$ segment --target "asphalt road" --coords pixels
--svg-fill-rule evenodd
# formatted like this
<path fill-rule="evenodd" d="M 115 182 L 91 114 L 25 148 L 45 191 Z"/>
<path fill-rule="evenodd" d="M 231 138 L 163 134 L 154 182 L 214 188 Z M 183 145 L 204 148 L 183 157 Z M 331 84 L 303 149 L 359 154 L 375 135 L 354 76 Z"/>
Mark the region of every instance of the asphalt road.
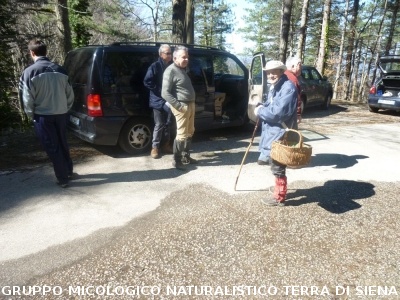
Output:
<path fill-rule="evenodd" d="M 47 295 L 28 296 L 8 295 L 3 299 L 68 299 L 67 287 L 121 285 L 131 284 L 137 287 L 158 286 L 165 291 L 166 287 L 211 286 L 214 292 L 217 286 L 230 285 L 269 286 L 278 290 L 282 299 L 341 299 L 333 289 L 343 285 L 354 290 L 349 292 L 356 296 L 355 286 L 385 286 L 397 289 L 400 296 L 400 256 L 393 240 L 398 240 L 400 225 L 397 220 L 400 174 L 398 154 L 400 139 L 400 124 L 396 122 L 366 124 L 353 122 L 339 126 L 314 128 L 311 119 L 305 121 L 302 131 L 307 143 L 314 147 L 311 164 L 302 169 L 288 169 L 288 207 L 268 209 L 261 205 L 260 199 L 269 195 L 273 180 L 269 167 L 256 165 L 258 140 L 257 136 L 241 172 L 235 192 L 234 185 L 244 152 L 249 144 L 252 128 L 223 130 L 212 133 L 199 133 L 193 145 L 193 157 L 201 162 L 184 172 L 172 168 L 170 155 L 154 161 L 150 156 L 128 157 L 116 151 L 96 156 L 75 165 L 76 176 L 69 188 L 61 189 L 54 183 L 53 172 L 48 164 L 23 172 L 3 172 L 0 177 L 1 198 L 0 203 L 0 287 L 22 285 L 63 287 L 63 295 L 56 297 L 57 290 Z M 379 224 L 373 228 L 360 225 L 366 219 L 387 226 L 379 238 L 392 258 L 375 268 L 376 272 L 359 282 L 361 274 L 369 274 L 365 269 L 364 253 L 368 254 L 368 245 L 362 243 L 382 228 Z M 329 269 L 318 256 L 337 234 L 344 237 L 336 246 L 343 250 L 337 257 L 327 251 L 324 255 L 332 256 Z M 356 240 L 361 244 L 358 258 L 344 271 L 337 267 L 357 250 L 345 247 Z M 196 299 L 202 297 L 188 296 L 187 291 L 177 296 L 158 296 L 155 290 L 150 296 L 142 292 L 142 299 Z M 319 294 L 299 294 L 294 290 L 297 285 L 318 286 Z M 373 291 L 363 291 L 361 299 L 377 299 Z M 326 228 L 326 235 L 316 240 L 315 228 Z M 303 241 L 315 241 L 298 253 L 291 248 L 298 242 L 297 250 L 305 246 Z M 292 273 L 288 277 L 288 261 L 293 253 L 297 255 L 292 262 Z M 363 233 L 356 237 L 349 233 L 353 227 Z M 306 262 L 302 261 L 314 251 L 316 255 Z M 134 298 L 124 294 L 110 299 Z M 220 298 L 235 298 L 226 291 Z M 252 291 L 247 298 L 262 297 Z M 289 238 L 289 232 L 294 229 L 298 234 Z M 283 240 L 291 238 L 296 240 L 287 245 Z M 325 122 L 329 123 L 335 117 L 325 116 Z M 267 236 L 263 228 L 270 228 L 272 234 Z M 81 299 L 97 298 L 89 293 Z M 330 294 L 321 295 L 325 285 Z M 259 267 L 268 263 L 272 267 L 265 269 Z M 322 119 L 314 119 L 316 125 L 322 123 Z M 124 275 L 115 275 L 116 270 L 123 271 Z"/>

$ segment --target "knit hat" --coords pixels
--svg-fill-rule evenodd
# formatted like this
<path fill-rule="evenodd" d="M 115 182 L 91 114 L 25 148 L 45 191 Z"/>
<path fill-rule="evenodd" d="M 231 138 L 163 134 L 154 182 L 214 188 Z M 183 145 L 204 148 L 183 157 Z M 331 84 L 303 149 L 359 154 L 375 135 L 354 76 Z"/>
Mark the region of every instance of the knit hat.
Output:
<path fill-rule="evenodd" d="M 264 68 L 263 69 L 264 71 L 269 70 L 278 69 L 282 69 L 284 72 L 287 69 L 285 65 L 280 61 L 275 60 L 271 60 L 266 63 Z"/>

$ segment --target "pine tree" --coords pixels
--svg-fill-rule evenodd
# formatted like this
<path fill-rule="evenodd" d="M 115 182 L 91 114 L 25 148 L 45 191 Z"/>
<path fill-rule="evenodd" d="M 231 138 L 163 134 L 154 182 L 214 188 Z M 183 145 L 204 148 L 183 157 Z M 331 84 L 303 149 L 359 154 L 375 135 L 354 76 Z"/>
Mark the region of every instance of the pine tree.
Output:
<path fill-rule="evenodd" d="M 69 13 L 70 22 L 73 34 L 72 39 L 72 44 L 74 48 L 79 47 L 85 46 L 89 44 L 92 35 L 90 32 L 89 24 L 91 23 L 91 19 L 92 13 L 89 12 L 89 0 L 69 0 L 70 15 Z"/>
<path fill-rule="evenodd" d="M 225 48 L 226 40 L 226 34 L 231 33 L 232 31 L 233 15 L 231 9 L 225 4 L 223 0 L 203 0 L 196 2 L 196 12 L 195 16 L 196 20 L 195 25 L 195 30 L 197 34 L 197 38 L 196 43 L 201 45 L 212 46 L 221 48 Z"/>

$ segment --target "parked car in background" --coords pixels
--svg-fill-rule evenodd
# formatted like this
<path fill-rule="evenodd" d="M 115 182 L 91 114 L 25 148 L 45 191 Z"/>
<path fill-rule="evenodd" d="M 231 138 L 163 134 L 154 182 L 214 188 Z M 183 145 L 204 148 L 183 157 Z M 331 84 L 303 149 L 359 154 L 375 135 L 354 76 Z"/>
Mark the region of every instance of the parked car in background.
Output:
<path fill-rule="evenodd" d="M 319 105 L 322 109 L 329 109 L 333 94 L 332 84 L 328 81 L 326 76 L 322 76 L 315 67 L 304 65 L 302 67 L 302 73 L 299 77 L 300 87 L 301 85 L 302 114 L 306 109 L 307 107 Z"/>
<path fill-rule="evenodd" d="M 89 46 L 73 50 L 68 53 L 64 65 L 68 72 L 75 95 L 74 104 L 70 112 L 69 127 L 76 136 L 90 143 L 102 145 L 118 145 L 126 152 L 133 155 L 142 153 L 150 150 L 151 146 L 153 127 L 152 109 L 149 108 L 149 91 L 143 86 L 143 79 L 150 64 L 157 60 L 160 43 L 116 43 L 109 45 L 101 45 Z M 248 70 L 238 58 L 230 53 L 216 48 L 192 45 L 185 45 L 189 50 L 189 66 L 187 70 L 196 93 L 196 110 L 195 127 L 197 131 L 225 127 L 239 126 L 248 122 L 247 112 L 248 90 Z M 170 44 L 173 50 L 174 45 Z"/>
<path fill-rule="evenodd" d="M 381 109 L 400 111 L 400 55 L 389 55 L 380 57 L 378 61 L 377 66 L 379 74 L 378 74 L 377 78 L 371 87 L 369 91 L 368 101 L 369 111 L 376 113 Z"/>

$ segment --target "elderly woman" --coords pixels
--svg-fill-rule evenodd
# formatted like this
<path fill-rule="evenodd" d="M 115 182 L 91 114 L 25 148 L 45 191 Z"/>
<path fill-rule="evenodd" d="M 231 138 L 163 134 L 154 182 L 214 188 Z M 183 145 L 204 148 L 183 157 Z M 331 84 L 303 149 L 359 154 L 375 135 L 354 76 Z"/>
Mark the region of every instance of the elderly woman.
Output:
<path fill-rule="evenodd" d="M 260 143 L 260 148 L 265 152 L 270 153 L 272 142 L 283 137 L 286 128 L 297 128 L 297 91 L 294 85 L 285 74 L 286 66 L 280 61 L 273 60 L 266 63 L 263 69 L 266 73 L 268 83 L 270 84 L 270 88 L 266 102 L 255 108 L 255 115 L 259 118 L 262 123 L 262 131 Z M 262 199 L 262 203 L 271 206 L 284 206 L 287 192 L 287 187 L 286 166 L 279 163 L 271 159 L 271 170 L 275 178 L 275 185 L 272 199 Z"/>

